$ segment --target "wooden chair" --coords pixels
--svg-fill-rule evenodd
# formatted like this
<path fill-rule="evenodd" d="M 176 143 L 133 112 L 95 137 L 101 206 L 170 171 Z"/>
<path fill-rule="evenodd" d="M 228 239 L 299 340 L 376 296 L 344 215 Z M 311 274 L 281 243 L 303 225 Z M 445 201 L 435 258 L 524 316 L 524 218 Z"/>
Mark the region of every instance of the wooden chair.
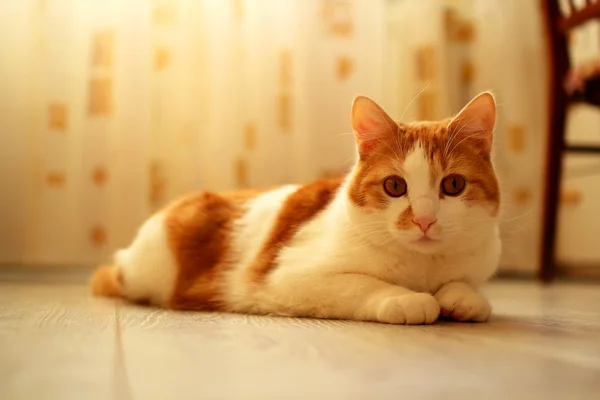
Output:
<path fill-rule="evenodd" d="M 563 153 L 600 153 L 600 146 L 569 145 L 565 140 L 565 123 L 569 105 L 578 102 L 583 102 L 600 106 L 600 77 L 596 76 L 585 82 L 585 86 L 583 91 L 574 95 L 569 94 L 565 89 L 565 79 L 571 67 L 568 44 L 568 36 L 572 30 L 592 20 L 600 18 L 600 0 L 586 0 L 582 7 L 576 8 L 573 0 L 564 1 L 568 8 L 568 12 L 562 12 L 560 6 L 561 0 L 540 0 L 546 32 L 547 55 L 549 62 L 549 94 L 547 107 L 548 119 L 548 128 L 547 167 L 545 181 L 545 194 L 541 264 L 539 276 L 545 282 L 551 281 L 556 275 L 557 270 L 555 260 L 557 214 L 559 202 L 562 159 Z"/>

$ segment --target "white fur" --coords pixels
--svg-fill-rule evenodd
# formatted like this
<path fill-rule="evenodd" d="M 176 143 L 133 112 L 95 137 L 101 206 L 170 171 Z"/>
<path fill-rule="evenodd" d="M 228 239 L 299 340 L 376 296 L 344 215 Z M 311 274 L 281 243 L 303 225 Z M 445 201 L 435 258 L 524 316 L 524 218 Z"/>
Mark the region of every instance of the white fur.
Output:
<path fill-rule="evenodd" d="M 167 305 L 172 294 L 178 269 L 174 256 L 169 248 L 164 225 L 164 214 L 158 214 L 153 216 L 144 223 L 130 246 L 123 250 L 118 251 L 115 256 L 115 264 L 124 276 L 124 296 L 134 300 L 148 300 L 154 304 L 163 306 Z"/>
<path fill-rule="evenodd" d="M 298 185 L 289 185 L 260 195 L 246 205 L 247 211 L 236 223 L 235 234 L 232 248 L 238 261 L 225 278 L 225 290 L 228 295 L 229 302 L 235 305 L 236 310 L 241 311 L 251 310 L 255 306 L 255 302 L 250 293 L 246 272 L 263 246 L 276 222 L 277 214 L 285 200 L 297 189 Z"/>

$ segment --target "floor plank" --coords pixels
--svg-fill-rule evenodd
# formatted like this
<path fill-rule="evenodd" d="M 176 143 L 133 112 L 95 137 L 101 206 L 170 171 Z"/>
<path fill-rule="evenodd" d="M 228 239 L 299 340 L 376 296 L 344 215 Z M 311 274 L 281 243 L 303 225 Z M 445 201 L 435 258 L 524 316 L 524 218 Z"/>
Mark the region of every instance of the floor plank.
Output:
<path fill-rule="evenodd" d="M 81 283 L 74 285 L 0 282 L 0 399 L 103 399 L 114 398 L 117 381 L 114 376 L 115 344 L 115 322 L 114 303 L 89 299 L 87 289 Z"/>
<path fill-rule="evenodd" d="M 56 279 L 38 284 L 30 278 L 20 282 L 14 278 L 0 283 L 0 399 L 262 399 L 472 399 L 596 399 L 600 385 L 600 285 L 560 284 L 545 288 L 530 282 L 495 282 L 484 289 L 494 305 L 494 318 L 487 324 L 464 324 L 443 322 L 424 327 L 410 327 L 365 323 L 188 312 L 173 312 L 89 297 L 84 283 L 58 284 Z"/>
<path fill-rule="evenodd" d="M 489 324 L 466 324 L 442 323 L 426 327 L 408 327 L 333 321 L 158 311 L 135 306 L 126 306 L 122 311 L 123 339 L 127 355 L 126 367 L 135 399 L 163 399 L 175 393 L 178 398 L 247 399 L 310 398 L 339 399 L 396 399 L 401 392 L 409 398 L 524 398 L 564 399 L 568 397 L 582 399 L 596 397 L 600 372 L 600 313 L 592 306 L 600 301 L 599 287 L 562 285 L 548 290 L 529 284 L 492 284 L 487 291 L 494 300 L 497 312 Z"/>

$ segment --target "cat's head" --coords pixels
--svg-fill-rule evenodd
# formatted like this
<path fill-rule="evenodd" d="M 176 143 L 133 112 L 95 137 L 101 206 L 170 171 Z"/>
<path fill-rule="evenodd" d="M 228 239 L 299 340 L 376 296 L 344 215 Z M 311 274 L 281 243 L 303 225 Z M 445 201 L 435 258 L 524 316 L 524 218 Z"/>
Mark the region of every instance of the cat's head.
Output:
<path fill-rule="evenodd" d="M 395 243 L 421 253 L 434 253 L 468 249 L 478 243 L 495 227 L 500 205 L 500 194 L 498 182 L 490 157 L 496 110 L 493 94 L 486 92 L 474 98 L 457 116 L 443 121 L 407 123 L 394 121 L 374 102 L 366 97 L 356 97 L 352 107 L 352 123 L 359 156 L 348 185 L 348 197 L 358 211 L 364 224 L 364 235 L 374 241 L 380 240 Z"/>

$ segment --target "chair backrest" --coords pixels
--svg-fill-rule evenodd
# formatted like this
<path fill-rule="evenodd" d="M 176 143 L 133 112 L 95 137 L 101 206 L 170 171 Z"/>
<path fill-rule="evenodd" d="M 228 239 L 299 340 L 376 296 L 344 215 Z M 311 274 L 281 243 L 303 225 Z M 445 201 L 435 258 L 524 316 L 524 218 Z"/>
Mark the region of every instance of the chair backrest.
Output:
<path fill-rule="evenodd" d="M 563 96 L 563 86 L 565 77 L 570 67 L 570 58 L 568 48 L 568 37 L 572 30 L 585 24 L 590 21 L 600 18 L 600 0 L 540 0 L 547 38 L 546 39 L 548 59 L 549 63 L 550 81 L 551 89 L 555 90 L 555 94 L 559 96 Z"/>
<path fill-rule="evenodd" d="M 557 17 L 557 27 L 565 34 L 569 31 L 591 20 L 600 18 L 600 0 L 588 0 L 577 2 L 582 4 L 578 6 L 576 5 L 574 0 L 567 0 L 563 1 L 562 0 L 563 8 L 561 15 Z M 558 7 L 561 0 L 555 0 L 550 2 L 556 3 Z"/>
<path fill-rule="evenodd" d="M 554 94 L 561 94 L 563 81 L 570 66 L 570 60 L 568 48 L 568 43 L 567 32 L 563 29 L 565 17 L 561 9 L 560 0 L 540 0 L 542 12 L 542 16 L 546 33 L 546 47 L 549 65 L 549 73 L 550 87 L 551 91 L 555 91 Z M 568 5 L 573 7 L 573 0 L 568 0 Z"/>

